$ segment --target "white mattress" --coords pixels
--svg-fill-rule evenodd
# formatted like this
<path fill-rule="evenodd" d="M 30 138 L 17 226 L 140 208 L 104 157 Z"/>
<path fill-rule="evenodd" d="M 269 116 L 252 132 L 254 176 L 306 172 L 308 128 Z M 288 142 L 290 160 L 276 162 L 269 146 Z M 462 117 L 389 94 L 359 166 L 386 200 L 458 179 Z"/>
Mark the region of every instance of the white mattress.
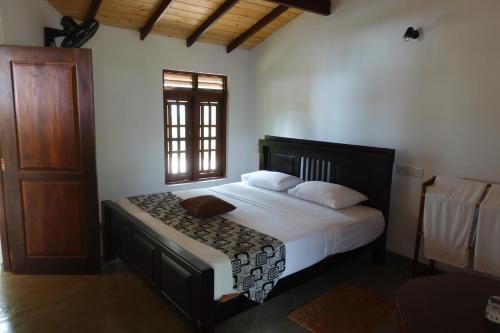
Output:
<path fill-rule="evenodd" d="M 285 244 L 287 256 L 284 277 L 315 264 L 330 255 L 348 251 L 366 245 L 382 234 L 385 225 L 382 213 L 378 210 L 360 205 L 340 210 L 335 210 L 310 202 L 295 198 L 283 192 L 276 192 L 250 186 L 239 182 L 203 189 L 174 192 L 183 199 L 201 195 L 214 195 L 234 205 L 237 209 L 223 216 L 230 220 L 281 240 Z M 232 289 L 232 274 L 230 260 L 224 253 L 192 239 L 152 217 L 124 198 L 116 202 L 131 214 L 153 229 L 200 258 L 214 268 L 214 299 L 236 292 Z"/>

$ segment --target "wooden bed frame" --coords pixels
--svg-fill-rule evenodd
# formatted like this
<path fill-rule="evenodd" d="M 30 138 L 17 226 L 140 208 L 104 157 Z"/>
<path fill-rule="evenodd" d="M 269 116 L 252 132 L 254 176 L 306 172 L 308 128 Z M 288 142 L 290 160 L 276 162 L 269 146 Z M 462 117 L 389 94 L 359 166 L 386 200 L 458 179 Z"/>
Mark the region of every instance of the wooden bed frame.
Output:
<path fill-rule="evenodd" d="M 212 267 L 147 226 L 111 201 L 102 201 L 103 242 L 104 260 L 111 260 L 117 256 L 127 263 L 170 303 L 181 316 L 188 320 L 195 332 L 213 332 L 215 323 L 222 321 L 256 305 L 257 304 L 242 296 L 223 303 L 214 300 L 214 273 Z M 365 205 L 378 209 L 383 213 L 386 223 L 386 230 L 389 213 L 392 174 L 395 152 L 391 149 L 377 148 L 268 136 L 259 141 L 260 169 L 278 171 L 298 176 L 305 180 L 322 180 L 344 185 L 366 194 L 370 199 Z M 280 280 L 272 291 L 269 297 L 273 297 L 329 269 L 338 263 L 367 250 L 373 251 L 373 262 L 383 264 L 385 260 L 385 251 L 386 231 L 378 238 L 378 239 L 364 247 L 342 254 L 333 255 L 319 263 Z"/>

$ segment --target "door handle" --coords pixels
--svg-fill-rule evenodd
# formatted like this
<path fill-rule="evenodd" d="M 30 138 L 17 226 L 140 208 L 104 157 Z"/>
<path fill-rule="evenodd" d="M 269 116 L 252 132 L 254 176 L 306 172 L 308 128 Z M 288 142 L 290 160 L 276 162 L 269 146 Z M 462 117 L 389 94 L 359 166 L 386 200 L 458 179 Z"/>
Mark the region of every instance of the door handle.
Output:
<path fill-rule="evenodd" d="M 6 171 L 6 166 L 5 161 L 2 157 L 0 160 L 1 167 L 1 171 L 4 172 Z"/>

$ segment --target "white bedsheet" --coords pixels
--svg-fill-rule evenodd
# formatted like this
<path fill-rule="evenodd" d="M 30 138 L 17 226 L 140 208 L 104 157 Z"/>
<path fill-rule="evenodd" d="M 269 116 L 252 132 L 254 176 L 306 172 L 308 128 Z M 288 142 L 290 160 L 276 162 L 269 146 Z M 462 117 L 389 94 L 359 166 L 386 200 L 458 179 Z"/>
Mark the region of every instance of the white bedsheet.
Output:
<path fill-rule="evenodd" d="M 335 210 L 290 196 L 286 193 L 276 192 L 254 187 L 239 182 L 203 189 L 174 192 L 183 199 L 201 195 L 214 195 L 234 205 L 237 209 L 223 216 L 230 220 L 281 240 L 285 245 L 287 253 L 286 268 L 282 278 L 314 264 L 330 255 L 348 251 L 366 245 L 382 234 L 385 225 L 382 213 L 378 210 L 360 205 L 340 210 Z M 232 289 L 232 272 L 229 258 L 221 252 L 186 236 L 149 215 L 124 198 L 116 202 L 131 214 L 159 233 L 165 236 L 209 264 L 214 268 L 214 299 L 236 292 Z"/>

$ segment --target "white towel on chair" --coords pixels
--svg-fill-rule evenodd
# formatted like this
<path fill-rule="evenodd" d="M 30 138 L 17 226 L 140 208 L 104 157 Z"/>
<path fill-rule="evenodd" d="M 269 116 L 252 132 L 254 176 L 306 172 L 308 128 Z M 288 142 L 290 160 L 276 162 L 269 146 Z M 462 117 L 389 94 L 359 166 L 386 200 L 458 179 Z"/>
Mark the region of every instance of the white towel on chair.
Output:
<path fill-rule="evenodd" d="M 423 226 L 424 242 L 424 255 L 428 258 L 454 266 L 463 268 L 468 265 L 468 247 L 472 229 L 475 211 L 475 206 L 481 197 L 487 185 L 485 183 L 461 179 L 443 177 L 439 176 L 433 185 L 427 189 L 425 204 Z"/>
<path fill-rule="evenodd" d="M 475 250 L 474 269 L 480 272 L 487 273 L 495 276 L 500 277 L 500 185 L 493 185 L 480 207 L 479 214 Z"/>

